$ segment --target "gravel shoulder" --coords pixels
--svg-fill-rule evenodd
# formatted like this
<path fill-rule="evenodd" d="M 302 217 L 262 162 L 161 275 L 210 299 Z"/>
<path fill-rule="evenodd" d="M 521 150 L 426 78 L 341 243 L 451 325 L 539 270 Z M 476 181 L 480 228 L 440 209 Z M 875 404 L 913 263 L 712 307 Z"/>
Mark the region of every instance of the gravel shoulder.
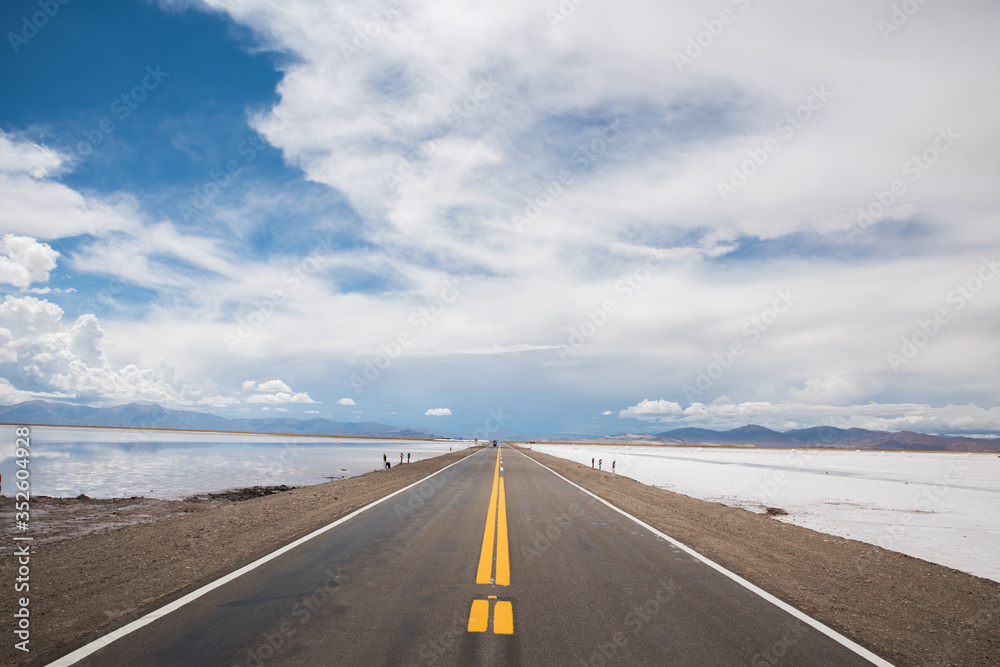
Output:
<path fill-rule="evenodd" d="M 142 498 L 97 500 L 91 499 L 44 499 L 32 502 L 32 534 L 36 537 L 30 558 L 31 653 L 27 654 L 14 648 L 9 621 L 0 622 L 5 638 L 0 645 L 0 665 L 42 665 L 280 547 L 479 450 L 471 448 L 354 477 L 243 500 L 229 500 L 224 497 L 170 501 Z M 9 547 L 0 557 L 0 576 L 5 594 L 0 598 L 0 618 L 11 620 L 16 597 L 8 594 L 18 567 Z M 9 522 L 4 522 L 4 546 L 11 544 Z M 3 499 L 4 509 L 13 502 Z"/>
<path fill-rule="evenodd" d="M 923 665 L 1000 665 L 1000 583 L 977 577 L 868 544 L 825 534 L 782 522 L 773 517 L 677 494 L 546 454 L 519 448 L 522 452 L 804 612 L 900 667 Z"/>

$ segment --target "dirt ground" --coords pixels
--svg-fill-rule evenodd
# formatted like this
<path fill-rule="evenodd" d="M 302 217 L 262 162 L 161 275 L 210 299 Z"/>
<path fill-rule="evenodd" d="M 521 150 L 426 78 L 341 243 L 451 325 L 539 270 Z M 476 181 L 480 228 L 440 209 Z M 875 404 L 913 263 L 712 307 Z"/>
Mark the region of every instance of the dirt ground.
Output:
<path fill-rule="evenodd" d="M 678 494 L 545 454 L 524 449 L 520 450 L 583 487 L 674 538 L 900 667 L 923 665 L 1000 665 L 1000 583 L 974 576 L 857 541 L 829 535 L 774 519 L 774 512 L 759 514 Z"/>
<path fill-rule="evenodd" d="M 31 608 L 32 620 L 31 654 L 14 650 L 11 640 L 0 643 L 0 664 L 43 664 L 372 501 L 416 481 L 476 450 L 461 451 L 344 480 L 289 490 L 259 488 L 176 501 L 145 499 L 42 499 L 32 502 Z M 694 499 L 542 454 L 524 451 L 561 474 L 675 538 L 898 665 L 1000 665 L 1000 584 L 872 546 L 783 523 L 770 516 Z M 11 582 L 16 573 L 7 538 L 0 559 L 0 577 Z M 0 601 L 0 618 L 11 619 L 15 600 L 5 594 Z M 0 502 L 0 520 L 8 534 L 10 501 Z"/>

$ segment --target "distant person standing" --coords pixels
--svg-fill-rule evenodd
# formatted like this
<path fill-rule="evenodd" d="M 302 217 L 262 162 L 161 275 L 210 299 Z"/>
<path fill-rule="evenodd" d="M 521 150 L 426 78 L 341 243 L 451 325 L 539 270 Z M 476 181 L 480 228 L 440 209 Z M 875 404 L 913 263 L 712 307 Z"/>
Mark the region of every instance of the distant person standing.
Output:
<path fill-rule="evenodd" d="M 615 472 L 616 462 L 617 461 L 613 460 L 612 465 L 612 469 L 613 477 L 615 476 Z"/>
<path fill-rule="evenodd" d="M 406 462 L 409 463 L 410 463 L 410 453 L 407 453 Z"/>
<path fill-rule="evenodd" d="M 596 467 L 595 466 L 595 460 L 596 459 L 592 458 L 592 468 Z"/>

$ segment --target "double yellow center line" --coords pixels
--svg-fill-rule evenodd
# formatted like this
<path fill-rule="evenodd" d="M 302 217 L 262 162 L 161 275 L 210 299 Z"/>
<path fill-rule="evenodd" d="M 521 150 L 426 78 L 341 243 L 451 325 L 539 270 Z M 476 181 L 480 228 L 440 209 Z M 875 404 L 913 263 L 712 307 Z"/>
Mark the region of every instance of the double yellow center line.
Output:
<path fill-rule="evenodd" d="M 476 579 L 477 584 L 493 584 L 506 586 L 510 585 L 509 549 L 505 498 L 504 479 L 500 476 L 501 468 L 500 450 L 498 449 L 491 492 Z M 495 595 L 489 595 L 487 600 L 480 599 L 474 600 L 471 605 L 468 627 L 468 632 L 485 632 L 489 624 L 490 602 L 496 600 L 493 612 L 493 629 L 495 634 L 513 634 L 513 615 L 511 602 L 498 600 Z M 494 543 L 496 545 L 495 576 L 494 580 Z"/>
<path fill-rule="evenodd" d="M 500 585 L 510 585 L 510 575 L 508 537 L 505 502 L 504 479 L 499 476 L 500 468 L 500 452 L 498 451 L 490 500 L 488 510 L 476 580 L 476 584 L 489 584 L 494 582 L 492 576 L 494 563 L 493 552 L 495 537 L 497 546 L 496 563 L 496 577 L 495 584 Z"/>

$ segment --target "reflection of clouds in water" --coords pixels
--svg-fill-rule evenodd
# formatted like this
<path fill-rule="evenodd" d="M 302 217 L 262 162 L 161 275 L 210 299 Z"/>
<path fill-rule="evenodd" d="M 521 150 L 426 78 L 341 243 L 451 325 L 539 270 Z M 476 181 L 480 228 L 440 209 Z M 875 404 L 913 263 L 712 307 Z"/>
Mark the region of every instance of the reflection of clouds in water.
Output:
<path fill-rule="evenodd" d="M 5 471 L 8 465 L 15 465 L 12 460 L 16 458 L 17 443 L 16 442 L 15 425 L 0 425 L 0 465 L 4 466 Z M 47 459 L 69 457 L 71 453 L 64 451 L 55 451 L 42 447 L 36 446 L 39 444 L 34 436 L 34 429 L 29 439 L 30 459 Z"/>
<path fill-rule="evenodd" d="M 107 497 L 141 495 L 173 499 L 195 494 L 235 487 L 269 484 L 305 485 L 325 482 L 327 477 L 356 475 L 382 468 L 382 455 L 386 454 L 391 462 L 402 452 L 411 454 L 411 460 L 415 461 L 466 446 L 457 442 L 411 442 L 387 440 L 359 440 L 229 434 L 141 432 L 150 439 L 123 439 L 120 431 L 114 429 L 38 428 L 32 434 L 32 457 L 46 460 L 32 467 L 32 491 L 38 495 Z M 3 493 L 10 493 L 5 474 Z M 80 440 L 73 440 L 74 433 L 82 436 Z M 165 438 L 154 442 L 153 435 Z"/>

